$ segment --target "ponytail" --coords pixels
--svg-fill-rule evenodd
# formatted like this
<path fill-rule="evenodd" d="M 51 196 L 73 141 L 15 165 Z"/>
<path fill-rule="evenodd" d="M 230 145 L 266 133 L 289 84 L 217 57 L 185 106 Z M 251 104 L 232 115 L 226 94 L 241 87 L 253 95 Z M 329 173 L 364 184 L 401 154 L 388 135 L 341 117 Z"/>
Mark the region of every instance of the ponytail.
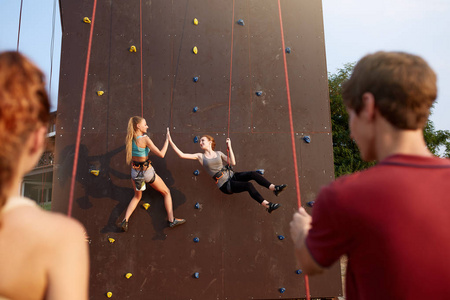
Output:
<path fill-rule="evenodd" d="M 125 140 L 126 148 L 126 163 L 129 164 L 131 163 L 132 155 L 132 140 L 136 138 L 136 134 L 137 126 L 143 119 L 144 118 L 137 116 L 135 116 L 130 118 L 128 122 L 127 133 Z"/>

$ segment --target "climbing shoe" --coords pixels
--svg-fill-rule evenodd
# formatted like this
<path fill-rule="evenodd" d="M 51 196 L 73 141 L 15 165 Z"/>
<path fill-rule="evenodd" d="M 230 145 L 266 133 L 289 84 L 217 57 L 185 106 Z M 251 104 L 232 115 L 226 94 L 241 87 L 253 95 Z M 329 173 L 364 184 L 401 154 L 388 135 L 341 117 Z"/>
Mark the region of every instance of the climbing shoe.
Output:
<path fill-rule="evenodd" d="M 128 221 L 124 220 L 120 223 L 119 227 L 120 226 L 122 230 L 122 231 L 127 232 L 128 230 Z"/>
<path fill-rule="evenodd" d="M 275 186 L 275 190 L 273 191 L 276 197 L 277 196 L 288 186 L 285 184 L 281 184 L 283 185 L 277 185 Z"/>
<path fill-rule="evenodd" d="M 172 228 L 179 225 L 183 224 L 187 221 L 184 219 L 180 219 L 174 218 L 173 222 L 170 222 L 169 220 L 169 226 Z"/>
<path fill-rule="evenodd" d="M 269 202 L 269 207 L 267 209 L 268 213 L 270 213 L 275 210 L 279 208 L 281 205 L 281 204 Z"/>

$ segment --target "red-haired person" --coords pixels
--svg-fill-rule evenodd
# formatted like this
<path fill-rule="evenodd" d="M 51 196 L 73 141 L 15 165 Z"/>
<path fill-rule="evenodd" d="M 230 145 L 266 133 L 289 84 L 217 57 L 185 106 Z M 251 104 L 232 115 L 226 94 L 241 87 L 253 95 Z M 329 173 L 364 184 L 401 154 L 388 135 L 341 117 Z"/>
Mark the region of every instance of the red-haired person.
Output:
<path fill-rule="evenodd" d="M 164 144 L 161 150 L 157 148 L 147 134 L 148 126 L 145 119 L 138 116 L 134 116 L 129 119 L 127 131 L 127 135 L 125 140 L 126 148 L 126 163 L 131 165 L 131 179 L 135 194 L 129 204 L 124 218 L 120 225 L 123 231 L 128 231 L 128 221 L 142 197 L 142 191 L 145 190 L 145 183 L 147 183 L 164 197 L 164 203 L 167 214 L 168 221 L 171 228 L 183 224 L 187 220 L 175 218 L 173 214 L 173 208 L 171 194 L 169 189 L 161 178 L 155 171 L 148 156 L 152 152 L 163 159 L 168 149 L 168 134 Z"/>
<path fill-rule="evenodd" d="M 352 137 L 358 146 L 362 158 L 366 161 L 378 161 L 377 165 L 361 172 L 339 178 L 321 190 L 314 205 L 312 219 L 302 207 L 294 216 L 291 226 L 291 233 L 295 246 L 295 253 L 304 272 L 310 275 L 321 272 L 335 263 L 343 254 L 348 256 L 348 264 L 346 278 L 346 299 L 447 299 L 450 294 L 450 215 L 450 160 L 436 157 L 428 150 L 423 134 L 430 110 L 437 94 L 436 75 L 426 62 L 418 56 L 397 52 L 378 52 L 364 57 L 357 63 L 349 80 L 343 84 L 343 97 L 349 116 L 349 125 Z"/>
<path fill-rule="evenodd" d="M 190 154 L 184 153 L 177 147 L 168 133 L 170 143 L 173 148 L 179 157 L 184 159 L 197 160 L 203 167 L 210 176 L 214 179 L 219 190 L 226 194 L 240 193 L 247 191 L 253 199 L 266 208 L 269 213 L 279 208 L 280 204 L 266 201 L 249 180 L 254 180 L 260 185 L 274 192 L 276 196 L 286 188 L 287 184 L 275 185 L 271 183 L 256 171 L 238 172 L 233 172 L 229 165 L 235 166 L 236 162 L 230 139 L 226 138 L 226 142 L 229 152 L 229 163 L 227 157 L 222 151 L 215 151 L 215 142 L 214 138 L 208 135 L 202 136 L 199 141 L 200 147 L 204 152 L 200 153 Z"/>
<path fill-rule="evenodd" d="M 43 73 L 26 58 L 17 52 L 5 52 L 0 54 L 0 299 L 88 299 L 88 282 L 89 276 L 88 247 L 83 226 L 77 221 L 60 214 L 44 211 L 32 200 L 21 196 L 20 189 L 23 178 L 38 162 L 44 150 L 48 124 L 50 104 L 46 90 Z"/>

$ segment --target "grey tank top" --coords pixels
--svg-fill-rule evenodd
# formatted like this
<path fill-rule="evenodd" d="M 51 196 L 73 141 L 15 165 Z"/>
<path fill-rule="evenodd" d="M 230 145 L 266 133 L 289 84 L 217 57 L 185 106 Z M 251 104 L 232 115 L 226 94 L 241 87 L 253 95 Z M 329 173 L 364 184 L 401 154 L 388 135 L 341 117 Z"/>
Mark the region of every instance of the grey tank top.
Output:
<path fill-rule="evenodd" d="M 207 173 L 212 177 L 223 168 L 223 164 L 221 156 L 224 154 L 220 151 L 215 151 L 217 157 L 209 159 L 203 154 L 203 166 Z M 231 172 L 225 171 L 222 177 L 218 179 L 217 186 L 220 188 L 224 183 L 228 181 L 229 178 L 233 176 L 233 171 L 229 171 Z"/>

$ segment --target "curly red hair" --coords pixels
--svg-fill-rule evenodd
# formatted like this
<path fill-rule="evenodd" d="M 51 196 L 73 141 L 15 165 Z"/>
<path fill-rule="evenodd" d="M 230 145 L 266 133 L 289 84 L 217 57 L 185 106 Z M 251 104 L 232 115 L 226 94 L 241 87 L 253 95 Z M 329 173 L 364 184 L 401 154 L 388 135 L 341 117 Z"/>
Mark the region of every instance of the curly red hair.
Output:
<path fill-rule="evenodd" d="M 44 76 L 42 72 L 24 56 L 17 52 L 5 52 L 0 54 L 0 210 L 5 204 L 15 171 L 14 166 L 18 157 L 20 157 L 23 146 L 33 131 L 48 123 L 50 116 L 50 105 L 47 93 L 45 87 Z"/>

